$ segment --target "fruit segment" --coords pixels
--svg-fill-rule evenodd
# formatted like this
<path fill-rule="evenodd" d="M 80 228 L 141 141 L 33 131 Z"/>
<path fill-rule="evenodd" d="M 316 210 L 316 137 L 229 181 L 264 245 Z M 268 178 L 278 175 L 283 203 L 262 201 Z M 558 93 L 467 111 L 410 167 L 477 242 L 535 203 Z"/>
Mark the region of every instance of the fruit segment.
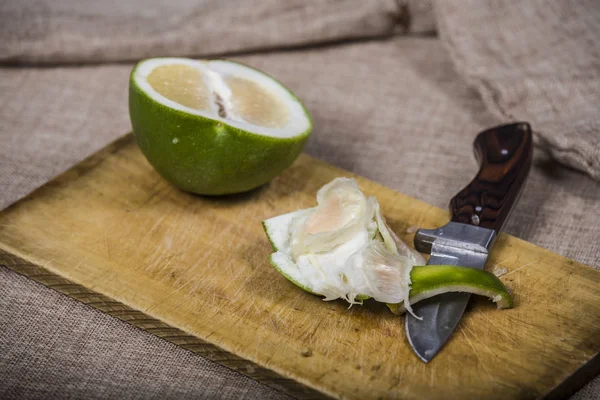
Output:
<path fill-rule="evenodd" d="M 156 68 L 149 74 L 147 79 L 149 84 L 160 94 L 168 99 L 176 102 L 182 105 L 198 110 L 209 111 L 209 90 L 205 84 L 202 71 L 187 65 L 176 64 L 170 65 L 163 65 Z"/>
<path fill-rule="evenodd" d="M 370 297 L 385 303 L 397 303 L 408 299 L 412 259 L 408 254 L 400 254 L 379 211 L 379 205 L 374 197 L 366 197 L 360 190 L 354 179 L 337 178 L 320 189 L 317 194 L 317 207 L 284 215 L 267 220 L 264 224 L 267 234 L 277 251 L 271 258 L 273 264 L 288 277 L 300 286 L 331 300 L 341 298 L 352 304 L 361 303 L 363 299 Z"/>
<path fill-rule="evenodd" d="M 273 93 L 256 83 L 249 80 L 237 77 L 227 77 L 224 81 L 231 91 L 232 105 L 232 112 L 244 120 L 254 125 L 272 128 L 281 128 L 286 125 L 289 119 L 289 111 L 284 102 Z"/>

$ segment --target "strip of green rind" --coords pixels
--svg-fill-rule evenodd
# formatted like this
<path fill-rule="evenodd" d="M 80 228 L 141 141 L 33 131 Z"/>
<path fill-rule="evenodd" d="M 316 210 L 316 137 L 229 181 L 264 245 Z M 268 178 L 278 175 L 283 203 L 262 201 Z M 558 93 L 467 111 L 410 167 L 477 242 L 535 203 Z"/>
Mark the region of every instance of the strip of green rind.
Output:
<path fill-rule="evenodd" d="M 504 284 L 494 275 L 486 271 L 476 269 L 457 266 L 443 265 L 434 265 L 430 266 L 416 266 L 411 269 L 411 280 L 412 282 L 410 295 L 413 296 L 434 289 L 447 286 L 468 284 L 472 286 L 495 291 L 499 294 L 506 291 Z"/>
<path fill-rule="evenodd" d="M 500 297 L 497 302 L 498 308 L 512 308 L 513 304 L 512 300 L 505 286 L 500 279 L 494 275 L 486 271 L 465 267 L 445 265 L 430 265 L 426 266 L 415 266 L 411 271 L 411 290 L 409 295 L 410 303 L 413 304 L 419 301 L 434 296 L 440 289 L 444 292 L 466 292 L 491 298 Z M 404 311 L 403 303 L 397 304 L 387 304 L 392 312 L 399 313 Z M 413 303 L 413 299 L 418 300 Z"/>

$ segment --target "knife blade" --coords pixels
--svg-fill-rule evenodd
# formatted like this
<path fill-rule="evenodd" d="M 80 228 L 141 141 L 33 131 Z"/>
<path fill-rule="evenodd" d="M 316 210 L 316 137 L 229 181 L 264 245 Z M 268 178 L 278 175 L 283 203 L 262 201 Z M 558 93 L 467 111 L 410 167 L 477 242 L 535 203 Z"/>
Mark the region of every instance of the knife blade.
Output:
<path fill-rule="evenodd" d="M 475 155 L 480 164 L 480 170 L 472 181 L 450 201 L 451 222 L 437 229 L 421 229 L 416 233 L 414 242 L 417 250 L 431 255 L 427 265 L 455 265 L 473 268 L 483 269 L 494 241 L 520 195 L 532 163 L 533 151 L 531 126 L 527 123 L 521 122 L 495 127 L 482 132 L 474 140 Z M 418 357 L 424 362 L 428 362 L 436 355 L 451 336 L 462 316 L 470 298 L 470 293 L 445 293 L 420 302 L 412 306 L 414 313 L 423 319 L 421 321 L 410 314 L 406 315 L 405 324 L 408 340 Z"/>

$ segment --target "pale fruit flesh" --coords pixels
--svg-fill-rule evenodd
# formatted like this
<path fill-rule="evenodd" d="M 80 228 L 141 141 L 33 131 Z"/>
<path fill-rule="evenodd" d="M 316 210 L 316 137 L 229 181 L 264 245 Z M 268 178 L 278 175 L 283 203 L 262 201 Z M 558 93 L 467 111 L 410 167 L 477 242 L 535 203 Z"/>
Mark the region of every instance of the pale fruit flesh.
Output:
<path fill-rule="evenodd" d="M 209 91 L 205 83 L 202 71 L 187 65 L 175 64 L 158 66 L 150 73 L 147 78 L 149 84 L 160 94 L 168 99 L 188 107 L 199 110 L 209 110 Z"/>
<path fill-rule="evenodd" d="M 259 126 L 274 128 L 280 128 L 286 125 L 289 119 L 289 111 L 285 105 L 280 99 L 258 84 L 249 80 L 237 77 L 227 77 L 225 82 L 231 90 L 232 94 L 232 104 L 233 112 L 249 123 Z"/>
<path fill-rule="evenodd" d="M 199 69 L 185 64 L 170 64 L 158 66 L 148 75 L 147 80 L 151 87 L 161 95 L 168 99 L 190 108 L 202 111 L 210 111 L 212 102 L 212 108 L 221 118 L 230 119 L 246 122 L 256 126 L 271 128 L 282 128 L 288 123 L 290 116 L 289 110 L 283 100 L 269 90 L 258 83 L 241 77 L 233 76 L 226 76 L 219 80 L 226 86 L 226 90 L 211 89 L 206 79 L 206 75 Z M 211 77 L 215 78 L 215 72 Z"/>

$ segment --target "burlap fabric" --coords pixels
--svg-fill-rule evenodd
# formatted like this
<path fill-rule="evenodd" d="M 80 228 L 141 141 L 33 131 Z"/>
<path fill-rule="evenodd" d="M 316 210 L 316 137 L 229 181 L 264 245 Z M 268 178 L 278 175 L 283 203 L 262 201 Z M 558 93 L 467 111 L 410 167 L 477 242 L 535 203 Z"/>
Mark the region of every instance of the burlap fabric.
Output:
<path fill-rule="evenodd" d="M 600 181 L 600 114 L 597 109 L 600 102 L 600 3 L 595 0 L 566 1 L 562 0 L 505 1 L 489 0 L 446 0 L 436 3 L 436 14 L 440 35 L 446 43 L 457 69 L 480 93 L 489 110 L 500 119 L 525 119 L 535 124 L 537 144 L 551 154 L 555 160 L 583 171 Z"/>
<path fill-rule="evenodd" d="M 352 0 L 314 0 L 310 2 L 299 0 L 247 0 L 241 1 L 199 0 L 115 0 L 98 2 L 91 0 L 21 0 L 0 3 L 3 20 L 0 29 L 4 43 L 0 47 L 0 60 L 10 63 L 79 63 L 134 60 L 152 55 L 213 55 L 307 45 L 329 41 L 373 37 L 390 36 L 395 31 L 400 10 L 393 0 L 360 1 Z"/>
<path fill-rule="evenodd" d="M 315 119 L 315 131 L 307 146 L 308 153 L 443 208 L 450 197 L 472 178 L 476 165 L 471 154 L 471 142 L 478 131 L 508 119 L 488 110 L 489 105 L 464 78 L 467 74 L 452 61 L 457 56 L 438 38 L 393 36 L 388 39 L 246 55 L 237 59 L 270 72 L 291 87 L 304 101 Z M 0 267 L 0 398 L 116 398 L 284 398 L 279 393 L 58 294 Z M 127 111 L 127 81 L 131 63 L 102 65 L 35 67 L 3 67 L 0 75 L 0 209 L 130 129 Z M 509 233 L 600 269 L 600 186 L 587 175 L 562 167 L 539 148 L 527 187 L 506 228 Z M 600 393 L 600 380 L 596 379 L 573 398 L 596 399 Z M 413 20 L 425 27 L 428 23 L 426 12 Z"/>

